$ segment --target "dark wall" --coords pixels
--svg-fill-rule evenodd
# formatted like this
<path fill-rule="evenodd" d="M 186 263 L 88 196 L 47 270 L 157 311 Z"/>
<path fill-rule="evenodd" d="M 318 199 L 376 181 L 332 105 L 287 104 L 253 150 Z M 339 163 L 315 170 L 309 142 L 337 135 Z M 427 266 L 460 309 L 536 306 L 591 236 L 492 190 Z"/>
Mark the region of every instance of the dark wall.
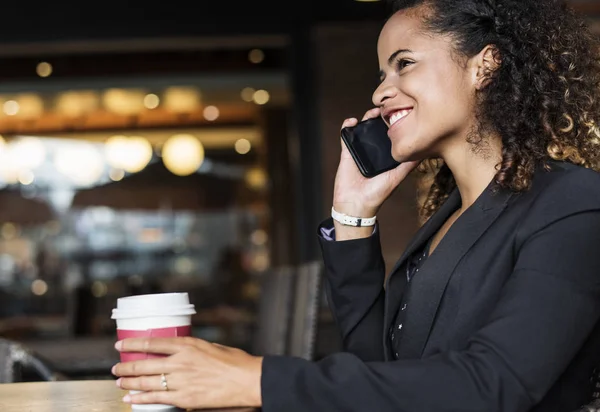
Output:
<path fill-rule="evenodd" d="M 0 43 L 64 40 L 105 39 L 174 36 L 221 35 L 228 34 L 287 33 L 290 27 L 315 22 L 350 20 L 381 19 L 385 15 L 383 3 L 362 3 L 351 0 L 297 1 L 247 0 L 212 1 L 204 0 L 199 1 L 141 2 L 107 0 L 102 2 L 65 0 L 60 2 L 11 2 L 3 7 L 0 28 Z"/>

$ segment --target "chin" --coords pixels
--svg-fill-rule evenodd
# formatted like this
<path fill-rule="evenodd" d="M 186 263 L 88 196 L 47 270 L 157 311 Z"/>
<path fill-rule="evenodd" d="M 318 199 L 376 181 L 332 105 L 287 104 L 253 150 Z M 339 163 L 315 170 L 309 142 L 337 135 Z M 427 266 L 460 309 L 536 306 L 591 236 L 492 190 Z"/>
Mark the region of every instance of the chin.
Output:
<path fill-rule="evenodd" d="M 395 152 L 392 152 L 391 154 L 393 159 L 397 162 L 401 163 L 407 161 L 404 155 L 399 154 Z"/>
<path fill-rule="evenodd" d="M 404 146 L 396 145 L 392 144 L 391 154 L 395 161 L 400 162 L 400 163 L 405 162 L 416 160 L 420 160 L 421 157 L 419 153 Z"/>
<path fill-rule="evenodd" d="M 392 140 L 391 155 L 398 162 L 421 161 L 430 157 L 432 157 L 432 152 L 431 147 L 416 144 L 416 142 L 422 142 L 426 139 L 414 137 L 412 140 L 405 135 L 402 140 Z"/>

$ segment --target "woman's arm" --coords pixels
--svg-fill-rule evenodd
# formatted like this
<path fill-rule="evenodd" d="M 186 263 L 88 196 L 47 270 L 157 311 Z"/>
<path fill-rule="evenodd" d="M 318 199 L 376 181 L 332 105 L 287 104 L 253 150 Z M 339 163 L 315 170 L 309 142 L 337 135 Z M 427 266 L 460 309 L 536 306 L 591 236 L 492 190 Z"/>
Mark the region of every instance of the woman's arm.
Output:
<path fill-rule="evenodd" d="M 332 241 L 319 237 L 325 268 L 325 288 L 332 313 L 341 332 L 344 350 L 354 354 L 361 359 L 367 361 L 383 360 L 383 310 L 385 293 L 383 287 L 385 275 L 385 265 L 382 256 L 378 229 L 367 228 L 373 233 L 369 237 L 340 241 Z M 333 225 L 330 218 L 324 225 Z"/>
<path fill-rule="evenodd" d="M 263 412 L 280 411 L 331 410 L 358 411 L 369 410 L 402 412 L 425 411 L 502 411 L 511 412 L 526 411 L 539 402 L 566 368 L 594 328 L 600 316 L 600 281 L 598 275 L 600 255 L 597 250 L 600 240 L 600 210 L 559 216 L 530 235 L 521 247 L 514 272 L 505 286 L 500 300 L 485 325 L 471 337 L 467 348 L 463 351 L 442 353 L 430 358 L 389 362 L 364 362 L 354 355 L 345 353 L 334 355 L 315 363 L 295 358 L 267 357 L 263 360 L 262 379 Z"/>

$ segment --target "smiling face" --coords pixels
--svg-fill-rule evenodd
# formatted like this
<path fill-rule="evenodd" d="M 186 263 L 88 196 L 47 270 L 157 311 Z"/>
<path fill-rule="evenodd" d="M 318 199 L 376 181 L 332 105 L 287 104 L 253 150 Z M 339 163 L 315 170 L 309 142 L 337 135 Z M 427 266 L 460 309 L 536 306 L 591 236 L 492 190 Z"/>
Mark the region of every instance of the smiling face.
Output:
<path fill-rule="evenodd" d="M 381 83 L 373 95 L 373 103 L 382 109 L 382 115 L 389 127 L 388 135 L 392 143 L 392 155 L 398 161 L 422 160 L 427 158 L 442 157 L 455 145 L 464 143 L 475 122 L 475 106 L 476 76 L 473 66 L 465 58 L 465 63 L 459 62 L 453 51 L 452 38 L 429 33 L 424 30 L 421 11 L 417 8 L 398 12 L 389 19 L 379 36 L 378 49 Z"/>

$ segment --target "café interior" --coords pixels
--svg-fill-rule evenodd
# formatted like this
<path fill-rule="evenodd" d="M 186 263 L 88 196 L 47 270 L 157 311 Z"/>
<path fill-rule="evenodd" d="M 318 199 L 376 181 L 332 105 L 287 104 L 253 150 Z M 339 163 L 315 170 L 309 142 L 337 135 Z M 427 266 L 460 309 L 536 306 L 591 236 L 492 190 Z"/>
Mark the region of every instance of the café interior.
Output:
<path fill-rule="evenodd" d="M 186 291 L 198 311 L 192 319 L 192 335 L 256 353 L 283 353 L 318 358 L 339 349 L 339 340 L 322 288 L 316 225 L 328 214 L 334 168 L 339 146 L 335 134 L 344 113 L 364 111 L 377 76 L 365 81 L 357 68 L 348 68 L 356 90 L 346 101 L 334 100 L 345 84 L 337 85 L 335 75 L 339 62 L 324 60 L 329 56 L 357 55 L 353 50 L 334 50 L 331 42 L 357 30 L 356 40 L 370 47 L 385 13 L 380 3 L 336 0 L 330 9 L 307 2 L 291 13 L 258 3 L 232 16 L 224 5 L 212 5 L 193 16 L 164 4 L 140 10 L 124 5 L 104 5 L 96 16 L 82 14 L 81 5 L 44 6 L 33 17 L 23 8 L 11 11 L 0 31 L 0 307 L 0 338 L 26 346 L 57 373 L 70 379 L 112 379 L 110 368 L 119 358 L 114 349 L 115 323 L 110 314 L 120 296 Z M 596 1 L 573 1 L 578 10 L 589 15 L 594 28 L 600 26 L 600 8 Z M 12 379 L 26 381 L 41 380 L 40 371 L 23 369 Z M 99 23 L 113 15 L 112 26 Z M 401 243 L 413 232 L 405 228 Z M 23 24 L 37 29 L 21 30 Z"/>

